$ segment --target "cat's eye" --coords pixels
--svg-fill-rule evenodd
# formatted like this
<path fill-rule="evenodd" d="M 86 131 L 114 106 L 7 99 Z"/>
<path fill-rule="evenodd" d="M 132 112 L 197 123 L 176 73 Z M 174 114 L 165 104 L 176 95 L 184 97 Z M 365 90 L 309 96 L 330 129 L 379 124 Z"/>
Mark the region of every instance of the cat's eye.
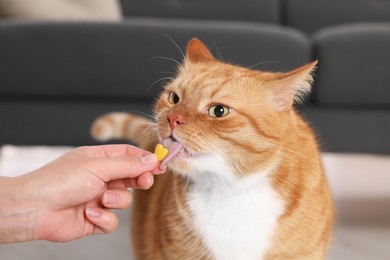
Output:
<path fill-rule="evenodd" d="M 208 109 L 208 113 L 210 116 L 218 118 L 223 117 L 229 114 L 230 110 L 228 107 L 221 105 L 214 105 Z"/>
<path fill-rule="evenodd" d="M 177 104 L 180 100 L 179 96 L 175 93 L 173 92 L 171 92 L 169 96 L 169 99 L 168 99 L 171 104 Z"/>

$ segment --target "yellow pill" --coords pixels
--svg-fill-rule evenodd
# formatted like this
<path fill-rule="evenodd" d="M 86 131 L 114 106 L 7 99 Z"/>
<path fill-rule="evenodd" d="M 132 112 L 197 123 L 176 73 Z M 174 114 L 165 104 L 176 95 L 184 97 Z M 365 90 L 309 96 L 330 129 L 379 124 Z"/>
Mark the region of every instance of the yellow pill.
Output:
<path fill-rule="evenodd" d="M 168 153 L 168 149 L 166 148 L 161 144 L 157 144 L 155 148 L 154 154 L 155 153 L 158 159 L 158 161 L 162 161 L 167 155 Z"/>

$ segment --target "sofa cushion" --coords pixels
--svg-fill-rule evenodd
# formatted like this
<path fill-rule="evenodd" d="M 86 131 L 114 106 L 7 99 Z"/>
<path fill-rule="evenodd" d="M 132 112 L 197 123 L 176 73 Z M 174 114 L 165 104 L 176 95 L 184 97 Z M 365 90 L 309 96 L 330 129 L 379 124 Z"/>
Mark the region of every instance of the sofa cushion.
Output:
<path fill-rule="evenodd" d="M 263 1 L 253 0 L 238 1 L 232 0 L 198 0 L 194 1 L 176 0 L 150 0 L 146 1 L 142 0 L 121 0 L 123 11 L 125 16 L 161 17 L 170 18 L 203 19 L 235 20 L 265 22 L 268 23 L 279 23 L 281 18 L 280 8 L 281 0 L 261 0 Z"/>
<path fill-rule="evenodd" d="M 94 0 L 80 0 L 76 1 L 62 0 L 0 0 L 0 18 L 34 19 L 65 20 L 119 20 L 122 16 L 118 0 L 103 0 L 98 1 Z"/>
<path fill-rule="evenodd" d="M 344 26 L 340 26 L 322 30 L 313 36 L 317 55 L 319 59 L 319 70 L 317 74 L 315 97 L 316 101 L 320 104 L 368 106 L 390 106 L 390 57 L 389 53 L 390 39 L 390 23 L 384 23 L 382 24 L 360 24 Z"/>
<path fill-rule="evenodd" d="M 286 22 L 288 26 L 295 27 L 309 34 L 324 27 L 346 23 L 365 22 L 371 22 L 390 21 L 390 1 L 366 0 L 286 0 Z"/>

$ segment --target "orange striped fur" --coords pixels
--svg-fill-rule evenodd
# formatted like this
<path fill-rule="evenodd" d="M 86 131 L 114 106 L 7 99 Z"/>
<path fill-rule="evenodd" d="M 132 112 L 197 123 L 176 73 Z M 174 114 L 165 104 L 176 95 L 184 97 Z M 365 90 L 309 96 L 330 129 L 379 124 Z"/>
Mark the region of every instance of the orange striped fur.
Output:
<path fill-rule="evenodd" d="M 136 259 L 314 259 L 324 259 L 330 238 L 333 221 L 333 205 L 315 137 L 309 126 L 294 110 L 293 104 L 310 91 L 311 73 L 317 62 L 312 63 L 287 73 L 261 72 L 217 61 L 205 46 L 198 39 L 192 39 L 187 46 L 187 56 L 178 72 L 178 76 L 167 84 L 155 107 L 155 122 L 133 114 L 113 113 L 98 118 L 92 128 L 92 135 L 99 140 L 118 138 L 128 139 L 138 143 L 143 148 L 150 150 L 165 137 L 172 136 L 182 144 L 190 156 L 172 160 L 165 175 L 156 177 L 154 186 L 148 191 L 135 191 L 132 225 L 132 239 Z M 215 118 L 215 113 L 221 115 L 222 111 L 228 114 Z M 176 99 L 171 99 L 174 92 Z"/>

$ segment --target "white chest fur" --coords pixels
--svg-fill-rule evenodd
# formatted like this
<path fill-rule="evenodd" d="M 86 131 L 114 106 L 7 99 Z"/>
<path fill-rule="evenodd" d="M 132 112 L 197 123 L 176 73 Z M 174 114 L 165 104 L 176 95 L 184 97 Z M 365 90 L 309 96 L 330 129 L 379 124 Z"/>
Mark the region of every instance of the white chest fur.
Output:
<path fill-rule="evenodd" d="M 189 194 L 188 199 L 189 207 L 193 214 L 196 227 L 201 235 L 205 244 L 217 260 L 227 260 L 242 259 L 249 260 L 254 259 L 258 260 L 263 258 L 266 251 L 270 244 L 270 239 L 278 218 L 281 214 L 283 210 L 283 204 L 271 186 L 267 176 L 269 172 L 263 172 L 241 179 L 232 180 L 232 176 L 230 176 L 229 181 L 221 181 L 222 176 L 216 177 L 215 175 L 209 178 L 213 182 L 212 186 L 205 187 L 205 181 L 195 182 Z"/>

